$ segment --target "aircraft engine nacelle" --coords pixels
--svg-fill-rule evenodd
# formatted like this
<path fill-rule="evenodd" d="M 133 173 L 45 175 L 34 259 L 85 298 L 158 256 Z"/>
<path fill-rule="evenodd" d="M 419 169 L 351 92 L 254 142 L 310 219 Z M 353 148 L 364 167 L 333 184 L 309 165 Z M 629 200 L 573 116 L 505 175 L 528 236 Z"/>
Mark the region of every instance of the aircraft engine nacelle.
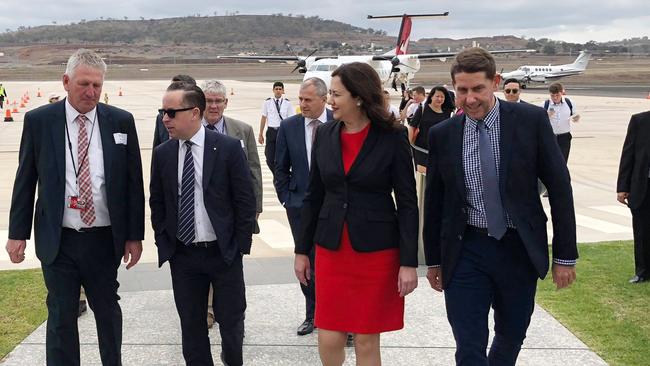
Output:
<path fill-rule="evenodd" d="M 543 75 L 539 75 L 533 74 L 528 78 L 532 81 L 537 82 L 542 82 L 540 83 L 546 82 L 546 77 Z"/>

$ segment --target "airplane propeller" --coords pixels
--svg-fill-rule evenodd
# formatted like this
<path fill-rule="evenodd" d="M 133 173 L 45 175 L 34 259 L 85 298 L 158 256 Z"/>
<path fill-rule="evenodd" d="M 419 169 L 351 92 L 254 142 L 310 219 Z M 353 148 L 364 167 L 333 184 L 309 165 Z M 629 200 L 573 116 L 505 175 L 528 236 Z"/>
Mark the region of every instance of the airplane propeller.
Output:
<path fill-rule="evenodd" d="M 289 51 L 295 55 L 297 59 L 296 63 L 296 67 L 291 71 L 291 73 L 295 72 L 298 69 L 300 73 L 304 73 L 307 71 L 306 68 L 306 60 L 310 57 L 314 55 L 318 50 L 318 48 L 314 49 L 307 57 L 300 57 L 291 47 L 289 43 L 286 43 L 286 46 Z"/>

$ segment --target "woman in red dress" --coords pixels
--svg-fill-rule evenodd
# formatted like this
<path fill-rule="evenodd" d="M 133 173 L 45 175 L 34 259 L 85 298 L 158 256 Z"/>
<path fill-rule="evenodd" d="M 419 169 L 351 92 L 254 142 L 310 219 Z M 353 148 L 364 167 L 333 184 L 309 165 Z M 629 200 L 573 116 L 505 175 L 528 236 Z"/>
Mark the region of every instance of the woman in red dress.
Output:
<path fill-rule="evenodd" d="M 307 254 L 316 244 L 316 302 L 315 325 L 319 330 L 319 352 L 323 366 L 342 365 L 345 359 L 346 333 L 354 333 L 357 365 L 380 365 L 380 333 L 403 328 L 404 297 L 417 287 L 417 252 L 418 212 L 412 160 L 405 130 L 384 107 L 381 82 L 375 71 L 366 63 L 350 63 L 337 68 L 332 75 L 329 100 L 335 120 L 319 126 L 312 149 L 310 183 L 301 213 L 302 224 L 296 248 L 295 271 L 299 281 L 305 285 L 311 270 Z"/>

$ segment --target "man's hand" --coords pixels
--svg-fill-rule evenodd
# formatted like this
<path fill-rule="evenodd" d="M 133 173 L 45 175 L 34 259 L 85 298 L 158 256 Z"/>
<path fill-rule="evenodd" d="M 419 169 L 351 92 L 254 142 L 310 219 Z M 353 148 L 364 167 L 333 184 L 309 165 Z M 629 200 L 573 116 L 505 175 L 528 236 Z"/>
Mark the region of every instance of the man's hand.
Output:
<path fill-rule="evenodd" d="M 295 274 L 300 283 L 306 286 L 308 285 L 308 281 L 310 277 L 311 271 L 309 257 L 303 254 L 295 254 L 294 268 Z"/>
<path fill-rule="evenodd" d="M 12 263 L 21 263 L 25 258 L 26 240 L 20 240 L 8 239 L 6 246 L 6 250 L 9 255 L 10 259 Z"/>
<path fill-rule="evenodd" d="M 124 263 L 128 263 L 126 267 L 127 270 L 137 264 L 141 256 L 143 249 L 141 241 L 137 240 L 127 240 L 125 244 L 123 260 Z"/>
<path fill-rule="evenodd" d="M 418 283 L 416 268 L 404 266 L 400 266 L 398 277 L 398 289 L 400 297 L 404 297 L 409 294 L 417 287 Z"/>
<path fill-rule="evenodd" d="M 259 136 L 258 134 L 258 141 L 260 145 L 263 145 L 265 140 L 263 134 L 263 132 L 260 132 Z"/>
<path fill-rule="evenodd" d="M 628 205 L 629 192 L 617 192 L 617 200 L 621 203 L 623 204 Z"/>
<path fill-rule="evenodd" d="M 575 266 L 570 266 L 553 263 L 552 268 L 552 273 L 553 281 L 556 285 L 556 289 L 561 289 L 569 286 L 575 281 L 576 277 L 576 273 Z"/>
<path fill-rule="evenodd" d="M 439 267 L 429 267 L 426 276 L 430 284 L 433 289 L 439 292 L 442 292 L 442 277 L 441 268 Z"/>

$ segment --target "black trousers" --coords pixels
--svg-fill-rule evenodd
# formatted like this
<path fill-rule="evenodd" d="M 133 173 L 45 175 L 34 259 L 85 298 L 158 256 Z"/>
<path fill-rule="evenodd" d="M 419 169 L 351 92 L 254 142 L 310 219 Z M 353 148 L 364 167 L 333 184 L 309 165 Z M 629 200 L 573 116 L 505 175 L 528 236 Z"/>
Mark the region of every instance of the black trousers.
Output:
<path fill-rule="evenodd" d="M 120 262 L 115 253 L 111 229 L 107 227 L 94 232 L 80 232 L 70 229 L 63 229 L 58 256 L 52 264 L 42 266 L 44 279 L 48 292 L 46 301 L 48 310 L 46 337 L 46 353 L 47 365 L 80 365 L 79 335 L 77 326 L 80 286 L 84 286 L 89 306 L 93 311 L 96 323 L 102 365 L 121 365 L 122 317 L 118 293 L 117 271 Z"/>
<path fill-rule="evenodd" d="M 275 172 L 275 161 L 276 141 L 278 132 L 278 128 L 268 127 L 266 131 L 265 147 L 264 151 L 267 165 L 274 176 Z"/>
<path fill-rule="evenodd" d="M 305 298 L 306 312 L 306 319 L 314 319 L 316 299 L 315 292 L 315 247 L 313 247 L 309 255 L 311 272 L 309 281 L 307 286 L 300 284 L 302 292 Z M 300 214 L 301 208 L 286 207 L 287 215 L 294 240 L 298 237 L 298 231 L 300 228 Z"/>
<path fill-rule="evenodd" d="M 635 266 L 635 274 L 641 277 L 648 278 L 650 277 L 650 271 L 647 267 L 650 263 L 650 179 L 648 179 L 646 194 L 642 203 L 638 208 L 631 210 L 633 226 Z"/>
<path fill-rule="evenodd" d="M 211 353 L 206 319 L 209 285 L 212 284 L 214 290 L 213 305 L 215 319 L 218 324 L 222 342 L 222 356 L 229 366 L 241 366 L 243 362 L 244 323 L 246 304 L 242 260 L 242 256 L 236 256 L 233 262 L 229 264 L 224 261 L 215 241 L 209 248 L 187 247 L 177 242 L 177 250 L 170 262 L 174 299 L 181 323 L 183 356 L 188 366 L 210 366 L 214 365 Z"/>
<path fill-rule="evenodd" d="M 515 230 L 509 229 L 504 237 L 499 241 L 485 234 L 467 230 L 463 239 L 463 249 L 451 279 L 444 293 L 448 320 L 452 328 L 457 347 L 455 356 L 457 365 L 478 366 L 514 366 L 527 331 L 534 308 L 537 279 L 536 271 L 528 257 L 523 243 Z M 488 315 L 491 306 L 494 310 L 495 334 L 488 356 L 486 354 L 489 333 L 488 326 Z"/>
<path fill-rule="evenodd" d="M 565 162 L 569 162 L 568 161 L 571 145 L 572 136 L 571 133 L 566 133 L 562 134 L 556 135 L 556 138 L 561 151 L 565 159 Z"/>

